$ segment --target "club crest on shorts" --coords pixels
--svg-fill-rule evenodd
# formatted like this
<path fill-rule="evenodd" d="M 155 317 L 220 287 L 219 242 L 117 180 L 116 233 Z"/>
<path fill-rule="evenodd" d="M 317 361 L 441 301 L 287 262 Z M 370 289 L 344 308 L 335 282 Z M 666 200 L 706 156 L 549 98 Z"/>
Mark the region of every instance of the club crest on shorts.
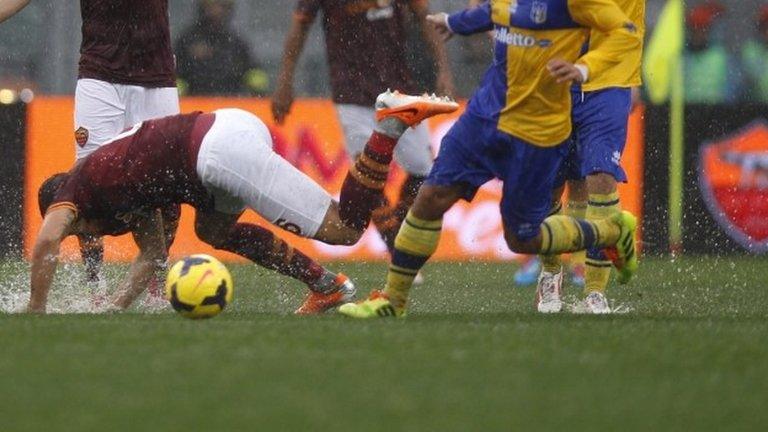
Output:
<path fill-rule="evenodd" d="M 731 135 L 705 144 L 701 147 L 699 155 L 699 182 L 703 197 L 708 209 L 714 218 L 730 237 L 751 252 L 768 252 L 768 122 L 761 120 L 754 122 Z"/>
<path fill-rule="evenodd" d="M 531 6 L 530 19 L 536 24 L 542 24 L 546 22 L 547 16 L 547 3 L 540 1 L 534 1 Z"/>
<path fill-rule="evenodd" d="M 80 147 L 84 147 L 85 145 L 88 141 L 89 137 L 89 130 L 83 127 L 79 127 L 74 133 L 76 142 Z"/>

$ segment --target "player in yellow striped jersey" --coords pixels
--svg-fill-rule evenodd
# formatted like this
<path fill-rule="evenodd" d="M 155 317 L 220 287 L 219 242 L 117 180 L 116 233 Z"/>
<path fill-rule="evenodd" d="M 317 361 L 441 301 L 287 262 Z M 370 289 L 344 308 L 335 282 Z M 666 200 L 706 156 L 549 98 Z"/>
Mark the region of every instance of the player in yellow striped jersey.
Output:
<path fill-rule="evenodd" d="M 641 69 L 642 43 L 624 54 L 620 63 L 583 84 L 575 84 L 572 88 L 572 118 L 573 128 L 571 150 L 561 169 L 556 185 L 561 185 L 568 179 L 569 201 L 566 211 L 572 216 L 593 220 L 605 218 L 620 211 L 617 182 L 627 182 L 627 177 L 620 163 L 627 135 L 627 125 L 632 105 L 632 90 L 641 84 Z M 604 294 L 611 271 L 611 263 L 600 248 L 590 248 L 586 254 L 584 300 L 579 306 L 580 312 L 601 314 L 612 312 Z M 542 312 L 558 312 L 563 308 L 560 295 L 563 278 L 563 268 L 558 255 L 542 256 L 542 267 L 537 286 L 537 309 Z M 638 35 L 642 37 L 644 30 L 645 0 L 614 0 L 621 9 L 636 25 Z M 600 50 L 603 44 L 608 43 L 608 35 L 592 29 L 586 50 Z M 584 261 L 582 255 L 575 260 Z"/>
<path fill-rule="evenodd" d="M 367 301 L 343 305 L 339 312 L 354 317 L 401 316 L 405 311 L 408 294 L 414 277 L 437 248 L 443 216 L 460 198 L 470 200 L 481 185 L 494 177 L 504 181 L 501 210 L 507 244 L 514 252 L 530 254 L 554 254 L 592 248 L 617 248 L 616 266 L 624 283 L 636 272 L 635 236 L 636 222 L 630 213 L 619 213 L 610 218 L 593 222 L 562 215 L 548 216 L 557 172 L 568 149 L 567 141 L 571 133 L 571 82 L 588 82 L 620 64 L 625 56 L 641 43 L 634 23 L 610 0 L 492 0 L 452 15 L 440 14 L 428 17 L 441 33 L 463 35 L 495 30 L 495 58 L 464 113 L 444 138 L 434 166 L 398 233 L 384 292 L 374 291 Z M 581 56 L 590 28 L 606 34 L 605 42 Z"/>

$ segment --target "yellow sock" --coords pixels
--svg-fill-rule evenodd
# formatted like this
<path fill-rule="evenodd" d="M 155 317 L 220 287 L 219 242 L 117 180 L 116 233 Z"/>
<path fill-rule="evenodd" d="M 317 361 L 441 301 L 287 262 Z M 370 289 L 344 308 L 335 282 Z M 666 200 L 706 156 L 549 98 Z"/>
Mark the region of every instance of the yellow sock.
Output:
<path fill-rule="evenodd" d="M 417 218 L 409 211 L 395 239 L 395 245 L 390 266 L 388 271 L 385 292 L 395 308 L 401 309 L 405 307 L 413 280 L 421 268 L 435 251 L 439 242 L 442 220 L 427 221 Z"/>
<path fill-rule="evenodd" d="M 543 254 L 553 254 L 578 251 L 584 249 L 596 247 L 600 248 L 616 242 L 620 234 L 620 227 L 608 219 L 604 219 L 596 221 L 589 221 L 582 219 L 577 219 L 570 216 L 561 215 L 549 216 L 541 225 L 541 236 L 542 240 L 539 252 Z"/>
<path fill-rule="evenodd" d="M 568 215 L 578 219 L 585 219 L 587 211 L 587 202 L 583 201 L 573 201 L 569 200 L 567 207 L 567 213 Z M 586 251 L 577 251 L 571 254 L 571 265 L 585 264 L 586 255 Z"/>
<path fill-rule="evenodd" d="M 562 268 L 562 261 L 559 254 L 541 254 L 540 258 L 542 265 L 542 270 L 549 273 L 559 273 Z M 561 214 L 563 209 L 561 201 L 557 201 L 553 206 L 549 214 L 549 216 Z"/>
<path fill-rule="evenodd" d="M 585 294 L 596 291 L 601 293 L 606 291 L 611 272 L 612 265 L 600 249 L 594 248 L 587 250 L 585 276 Z M 618 192 L 608 194 L 589 194 L 589 199 L 586 214 L 587 219 L 594 221 L 604 219 L 615 213 L 620 211 L 620 206 Z"/>

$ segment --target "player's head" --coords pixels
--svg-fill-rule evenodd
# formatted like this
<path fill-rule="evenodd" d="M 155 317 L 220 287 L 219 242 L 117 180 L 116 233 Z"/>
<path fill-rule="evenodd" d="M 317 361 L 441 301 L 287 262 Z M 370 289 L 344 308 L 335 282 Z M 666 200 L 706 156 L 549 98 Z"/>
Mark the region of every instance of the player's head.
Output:
<path fill-rule="evenodd" d="M 45 216 L 46 211 L 53 201 L 58 191 L 68 178 L 68 173 L 57 173 L 45 180 L 38 190 L 38 205 L 42 216 Z"/>

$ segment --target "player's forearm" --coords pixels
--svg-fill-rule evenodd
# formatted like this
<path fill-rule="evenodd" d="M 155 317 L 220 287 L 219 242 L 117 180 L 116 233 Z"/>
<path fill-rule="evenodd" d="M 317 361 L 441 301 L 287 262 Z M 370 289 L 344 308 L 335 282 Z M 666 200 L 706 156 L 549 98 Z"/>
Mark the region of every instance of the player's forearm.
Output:
<path fill-rule="evenodd" d="M 13 16 L 29 4 L 30 0 L 0 0 L 0 24 Z"/>
<path fill-rule="evenodd" d="M 126 309 L 141 295 L 150 284 L 155 273 L 158 270 L 157 259 L 140 255 L 131 266 L 128 277 L 121 285 L 118 289 L 117 297 L 113 304 L 120 309 Z"/>
<path fill-rule="evenodd" d="M 27 311 L 34 313 L 44 313 L 46 309 L 48 295 L 54 276 L 58 262 L 58 258 L 60 241 L 38 239 L 33 250 L 31 272 L 31 287 L 29 303 Z"/>
<path fill-rule="evenodd" d="M 418 17 L 420 19 L 422 36 L 426 43 L 432 55 L 437 71 L 438 75 L 441 75 L 452 81 L 452 75 L 448 59 L 447 51 L 444 44 L 432 26 L 427 23 L 426 14 Z"/>
<path fill-rule="evenodd" d="M 290 30 L 286 39 L 280 71 L 278 75 L 278 86 L 292 85 L 294 77 L 296 66 L 304 46 L 308 32 L 310 24 L 302 21 L 298 19 L 294 19 Z"/>
<path fill-rule="evenodd" d="M 598 49 L 590 50 L 576 62 L 587 67 L 589 80 L 603 73 L 608 69 L 620 63 L 632 51 L 640 49 L 642 41 L 641 37 L 636 31 L 632 31 L 624 28 L 614 30 L 609 33 L 609 37 L 605 39 Z"/>
<path fill-rule="evenodd" d="M 452 33 L 463 35 L 468 35 L 490 31 L 493 27 L 490 4 L 489 2 L 485 2 L 475 7 L 469 8 L 465 10 L 451 14 L 447 17 L 447 24 Z"/>

